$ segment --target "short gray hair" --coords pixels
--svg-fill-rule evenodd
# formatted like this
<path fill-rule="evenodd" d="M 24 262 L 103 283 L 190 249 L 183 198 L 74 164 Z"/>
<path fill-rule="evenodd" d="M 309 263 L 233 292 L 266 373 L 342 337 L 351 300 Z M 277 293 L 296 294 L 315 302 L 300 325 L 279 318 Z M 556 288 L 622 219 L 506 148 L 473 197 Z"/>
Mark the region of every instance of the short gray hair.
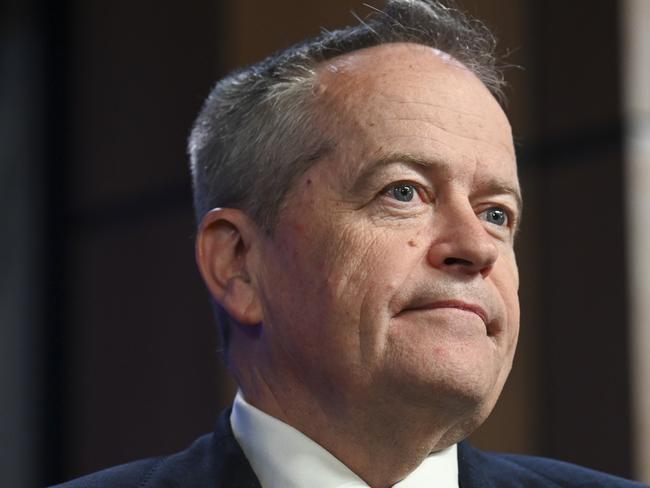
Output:
<path fill-rule="evenodd" d="M 313 91 L 317 66 L 326 60 L 365 48 L 388 43 L 407 42 L 425 45 L 447 53 L 470 69 L 499 100 L 504 82 L 494 54 L 495 39 L 485 25 L 439 0 L 388 0 L 384 10 L 376 10 L 358 25 L 328 32 L 279 52 L 258 63 L 232 73 L 217 83 L 207 99 L 193 127 L 189 141 L 196 218 L 199 222 L 208 211 L 217 207 L 238 208 L 246 212 L 261 229 L 271 235 L 285 197 L 294 182 L 326 152 L 336 144 L 319 130 L 319 115 L 312 103 L 315 97 Z M 216 310 L 221 327 L 223 347 L 227 350 L 229 338 L 229 317 L 218 304 Z"/>
<path fill-rule="evenodd" d="M 388 0 L 385 10 L 376 10 L 358 25 L 328 32 L 279 52 L 258 63 L 233 73 L 218 82 L 208 97 L 194 125 L 189 141 L 195 210 L 198 222 L 213 207 L 229 207 L 242 209 L 264 230 L 271 234 L 284 198 L 294 181 L 308 169 L 334 142 L 325 138 L 315 122 L 319 115 L 309 108 L 316 69 L 319 63 L 344 54 L 385 43 L 410 42 L 432 47 L 451 55 L 476 74 L 491 92 L 500 100 L 503 78 L 494 54 L 495 38 L 484 24 L 437 0 Z"/>

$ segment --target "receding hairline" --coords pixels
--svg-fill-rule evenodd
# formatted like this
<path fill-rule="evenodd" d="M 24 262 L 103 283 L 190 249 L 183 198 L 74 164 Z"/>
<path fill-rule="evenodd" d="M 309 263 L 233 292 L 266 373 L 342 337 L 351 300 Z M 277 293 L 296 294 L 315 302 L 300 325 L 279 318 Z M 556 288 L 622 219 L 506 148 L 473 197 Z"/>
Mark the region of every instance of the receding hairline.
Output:
<path fill-rule="evenodd" d="M 488 94 L 496 106 L 503 110 L 498 98 L 474 70 L 450 54 L 425 44 L 410 42 L 389 42 L 355 50 L 321 61 L 315 65 L 310 77 L 303 81 L 310 85 L 310 94 L 307 107 L 318 121 L 320 111 L 328 111 L 327 105 L 331 105 L 340 110 L 340 99 L 344 99 L 361 88 L 367 95 L 371 95 L 383 76 L 389 76 L 391 67 L 398 70 L 402 67 L 405 56 L 412 56 L 413 65 L 409 64 L 408 69 L 433 72 L 435 76 L 446 76 L 450 73 L 468 79 L 473 86 L 472 90 Z M 433 70 L 430 71 L 431 65 L 425 66 L 429 63 L 433 63 Z M 429 55 L 422 58 L 422 54 Z"/>
<path fill-rule="evenodd" d="M 408 53 L 422 52 L 431 54 L 431 59 L 440 62 L 445 66 L 451 66 L 473 76 L 489 91 L 490 90 L 470 67 L 450 54 L 434 47 L 421 43 L 406 41 L 396 41 L 383 43 L 358 49 L 329 58 L 319 62 L 314 67 L 314 82 L 324 81 L 330 76 L 353 74 L 369 63 L 368 58 L 377 55 L 389 57 L 394 57 L 401 51 Z M 393 51 L 390 53 L 384 51 Z"/>
<path fill-rule="evenodd" d="M 327 119 L 327 113 L 334 111 L 339 114 L 345 113 L 344 106 L 349 109 L 351 105 L 343 100 L 352 95 L 358 95 L 358 90 L 362 89 L 368 98 L 373 94 L 374 88 L 372 81 L 378 67 L 392 64 L 397 55 L 394 65 L 399 65 L 403 60 L 399 55 L 408 52 L 417 56 L 423 53 L 431 55 L 424 60 L 438 64 L 432 68 L 444 77 L 451 67 L 452 73 L 459 74 L 470 79 L 474 90 L 478 89 L 490 97 L 509 125 L 509 121 L 493 92 L 489 88 L 473 70 L 449 54 L 445 52 L 427 45 L 414 42 L 389 42 L 352 51 L 320 62 L 315 66 L 310 79 L 305 81 L 311 85 L 311 94 L 305 108 L 313 113 L 315 123 L 319 124 L 323 134 L 328 134 L 332 138 L 327 146 L 320 149 L 311 160 L 317 161 L 331 154 L 338 144 L 336 142 L 340 135 L 332 132 L 332 121 Z M 422 60 L 414 56 L 413 62 L 421 64 Z M 359 101 L 362 106 L 367 102 Z M 382 57 L 377 59 L 377 54 Z M 366 83 L 370 79 L 370 84 Z"/>

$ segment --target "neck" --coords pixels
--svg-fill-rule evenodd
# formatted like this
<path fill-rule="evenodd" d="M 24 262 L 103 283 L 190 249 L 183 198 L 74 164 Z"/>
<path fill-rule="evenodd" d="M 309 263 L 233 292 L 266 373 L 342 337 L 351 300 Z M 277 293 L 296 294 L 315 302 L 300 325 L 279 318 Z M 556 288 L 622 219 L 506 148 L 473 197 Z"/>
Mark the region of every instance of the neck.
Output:
<path fill-rule="evenodd" d="M 258 371 L 250 371 L 245 375 L 238 374 L 237 379 L 247 401 L 255 407 L 295 428 L 325 448 L 373 488 L 384 488 L 392 486 L 407 476 L 431 453 L 441 450 L 457 442 L 465 436 L 469 427 L 454 420 L 433 405 L 397 408 L 394 401 L 378 401 L 361 403 L 352 399 L 341 401 L 339 394 L 335 403 L 325 401 L 304 388 L 304 385 L 286 381 L 288 376 L 282 376 L 283 382 L 276 381 L 279 375 L 267 376 Z"/>

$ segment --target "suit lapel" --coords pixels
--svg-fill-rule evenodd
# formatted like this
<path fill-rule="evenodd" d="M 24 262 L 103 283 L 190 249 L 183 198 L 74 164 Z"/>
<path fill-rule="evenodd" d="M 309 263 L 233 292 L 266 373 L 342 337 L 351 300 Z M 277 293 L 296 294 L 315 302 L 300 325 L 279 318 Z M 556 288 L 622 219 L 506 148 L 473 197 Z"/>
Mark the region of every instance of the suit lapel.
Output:
<path fill-rule="evenodd" d="M 215 487 L 220 488 L 262 488 L 248 461 L 236 440 L 232 432 L 230 421 L 230 408 L 220 414 L 213 440 L 213 449 L 215 462 L 216 482 Z"/>

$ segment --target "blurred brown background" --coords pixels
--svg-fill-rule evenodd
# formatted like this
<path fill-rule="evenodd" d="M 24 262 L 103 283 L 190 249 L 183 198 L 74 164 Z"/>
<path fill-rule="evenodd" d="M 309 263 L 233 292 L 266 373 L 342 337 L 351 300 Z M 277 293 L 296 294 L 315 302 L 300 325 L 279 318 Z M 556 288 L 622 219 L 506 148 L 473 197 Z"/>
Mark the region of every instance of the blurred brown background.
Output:
<path fill-rule="evenodd" d="M 228 71 L 325 29 L 356 22 L 349 11 L 363 16 L 369 11 L 357 0 L 316 0 L 155 2 L 115 0 L 110 2 L 28 0 L 5 4 L 2 19 L 2 194 L 7 220 L 3 251 L 2 313 L 2 406 L 0 478 L 3 486 L 31 486 L 56 482 L 128 460 L 181 450 L 197 436 L 211 430 L 220 409 L 230 402 L 234 389 L 221 364 L 208 297 L 195 270 L 193 254 L 194 227 L 185 145 L 190 125 L 214 82 Z M 555 2 L 528 0 L 464 0 L 461 5 L 494 27 L 507 62 L 524 68 L 509 68 L 508 112 L 515 130 L 525 202 L 524 223 L 517 247 L 521 276 L 522 328 L 515 368 L 493 416 L 472 439 L 480 447 L 556 457 L 628 477 L 636 477 L 629 354 L 629 289 L 626 265 L 623 94 L 621 59 L 621 3 L 614 0 Z"/>

